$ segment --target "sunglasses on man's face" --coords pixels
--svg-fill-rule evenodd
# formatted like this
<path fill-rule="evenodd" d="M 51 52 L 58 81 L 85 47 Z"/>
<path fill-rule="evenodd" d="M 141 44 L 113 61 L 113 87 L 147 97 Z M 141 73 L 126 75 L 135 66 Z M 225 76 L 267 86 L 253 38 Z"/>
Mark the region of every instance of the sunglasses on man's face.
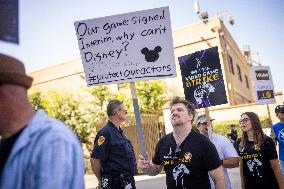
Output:
<path fill-rule="evenodd" d="M 240 124 L 245 123 L 246 123 L 251 119 L 247 118 L 243 118 L 245 119 L 240 119 L 239 122 Z"/>
<path fill-rule="evenodd" d="M 207 122 L 204 122 L 199 124 L 203 125 L 207 126 Z"/>
<path fill-rule="evenodd" d="M 117 110 L 122 111 L 126 114 L 129 112 L 127 110 L 123 108 L 120 108 Z"/>

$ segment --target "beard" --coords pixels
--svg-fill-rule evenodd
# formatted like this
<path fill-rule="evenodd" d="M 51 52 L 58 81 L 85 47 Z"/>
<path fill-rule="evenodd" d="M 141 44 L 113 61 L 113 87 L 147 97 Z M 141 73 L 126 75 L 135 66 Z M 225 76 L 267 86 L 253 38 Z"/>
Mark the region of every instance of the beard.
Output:
<path fill-rule="evenodd" d="M 179 118 L 180 117 L 174 116 L 176 117 L 172 117 L 171 122 L 172 126 L 174 127 L 178 127 L 184 124 L 183 123 Z"/>

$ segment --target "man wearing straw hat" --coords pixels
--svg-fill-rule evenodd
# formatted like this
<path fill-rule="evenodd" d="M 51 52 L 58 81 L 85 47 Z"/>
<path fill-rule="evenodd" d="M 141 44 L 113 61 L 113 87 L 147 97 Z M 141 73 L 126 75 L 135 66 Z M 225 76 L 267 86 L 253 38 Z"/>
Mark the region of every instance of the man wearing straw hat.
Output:
<path fill-rule="evenodd" d="M 28 100 L 27 94 L 27 90 L 31 87 L 33 79 L 26 75 L 24 65 L 18 60 L 10 56 L 0 54 L 0 151 L 0 188 L 11 189 L 49 189 L 53 188 L 84 189 L 84 160 L 82 150 L 79 141 L 73 132 L 65 125 L 61 122 L 57 120 L 49 118 L 46 113 L 42 110 L 35 112 Z"/>
<path fill-rule="evenodd" d="M 213 129 L 212 121 L 215 121 L 209 116 L 210 125 L 209 123 L 208 125 L 206 118 L 206 114 L 199 114 L 197 118 L 197 128 L 201 134 L 209 138 L 216 148 L 220 159 L 221 159 L 223 171 L 224 171 L 224 175 L 226 183 L 226 187 L 227 189 L 231 189 L 231 185 L 229 177 L 227 170 L 227 168 L 234 168 L 239 166 L 239 157 L 233 145 L 230 140 L 225 137 L 215 133 L 211 130 Z M 210 176 L 211 188 L 211 189 L 215 189 L 215 185 Z"/>

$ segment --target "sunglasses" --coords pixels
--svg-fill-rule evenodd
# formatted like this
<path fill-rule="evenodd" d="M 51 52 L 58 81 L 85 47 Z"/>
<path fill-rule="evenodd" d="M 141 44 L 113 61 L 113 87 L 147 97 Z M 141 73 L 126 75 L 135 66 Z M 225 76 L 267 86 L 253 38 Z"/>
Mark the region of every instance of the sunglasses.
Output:
<path fill-rule="evenodd" d="M 120 108 L 117 110 L 124 111 L 125 114 L 129 113 L 128 112 L 126 109 Z"/>
<path fill-rule="evenodd" d="M 204 123 L 198 123 L 202 125 L 207 125 L 207 122 L 202 122 Z"/>
<path fill-rule="evenodd" d="M 251 119 L 247 118 L 243 118 L 245 119 L 240 119 L 239 122 L 240 124 L 245 123 L 246 123 Z"/>

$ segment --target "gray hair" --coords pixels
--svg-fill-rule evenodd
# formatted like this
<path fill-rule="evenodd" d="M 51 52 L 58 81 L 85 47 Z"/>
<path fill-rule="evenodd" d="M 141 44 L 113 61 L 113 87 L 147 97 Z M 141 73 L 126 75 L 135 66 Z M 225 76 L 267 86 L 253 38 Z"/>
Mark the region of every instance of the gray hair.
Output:
<path fill-rule="evenodd" d="M 113 116 L 116 114 L 115 110 L 119 108 L 120 108 L 120 107 L 123 103 L 123 102 L 116 100 L 112 100 L 108 103 L 107 108 L 107 113 L 108 117 Z"/>

